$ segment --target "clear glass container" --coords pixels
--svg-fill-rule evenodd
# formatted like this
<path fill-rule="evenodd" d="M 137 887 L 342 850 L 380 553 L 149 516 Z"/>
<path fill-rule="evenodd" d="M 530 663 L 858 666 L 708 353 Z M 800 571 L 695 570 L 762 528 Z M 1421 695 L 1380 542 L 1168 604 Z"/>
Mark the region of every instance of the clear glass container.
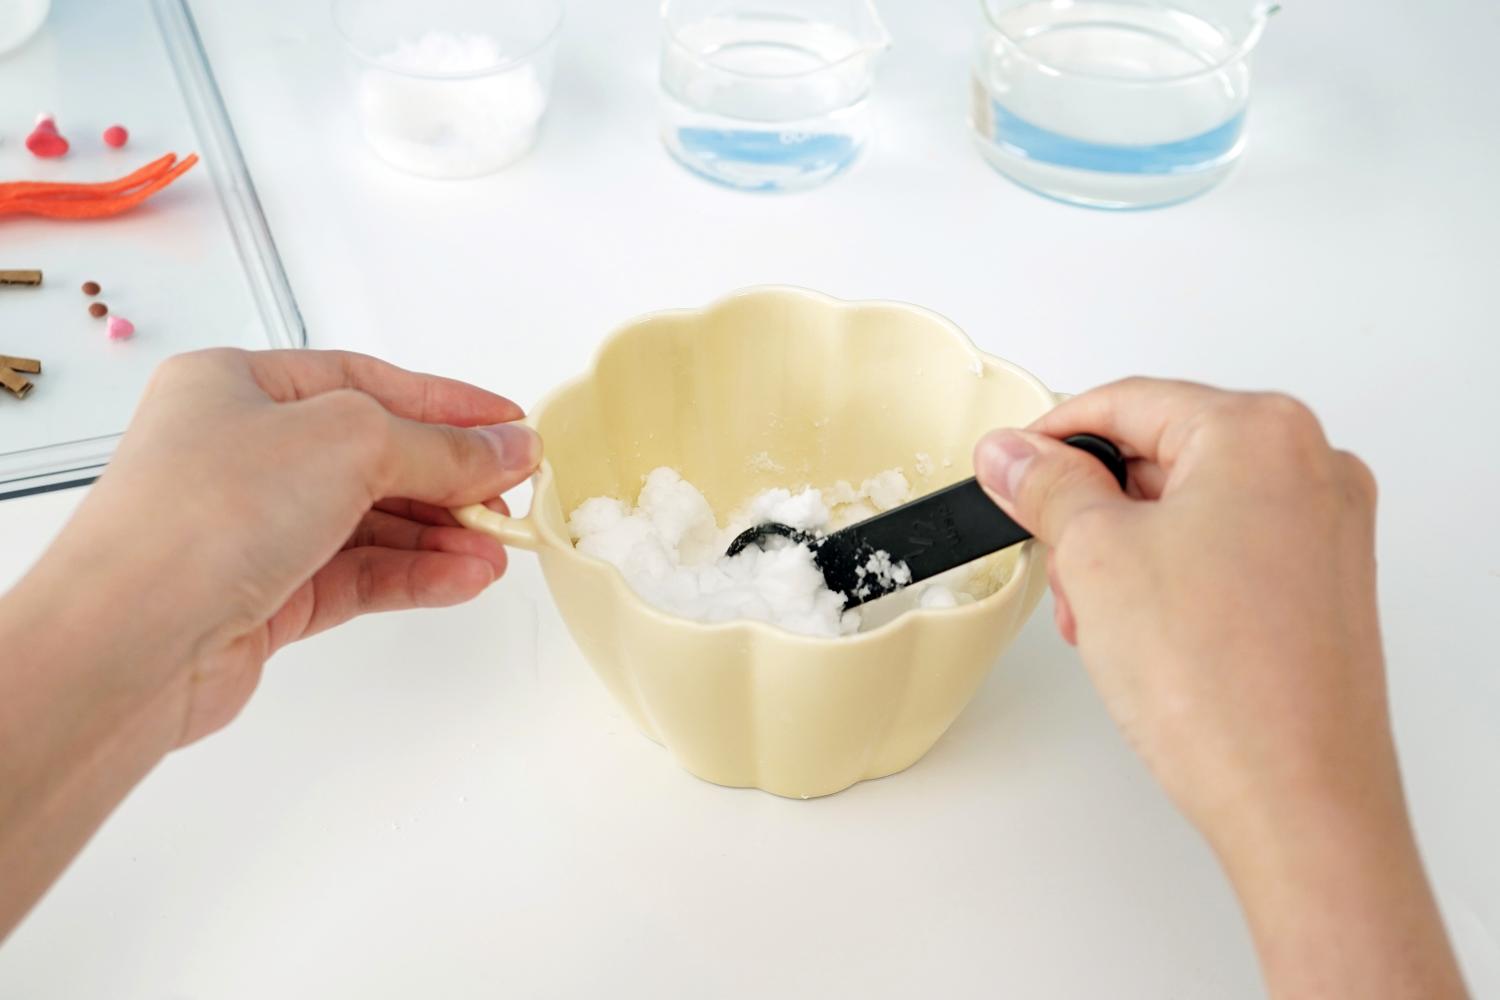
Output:
<path fill-rule="evenodd" d="M 51 0 L 0 0 L 0 55 L 17 49 L 28 41 L 44 23 L 51 6 Z"/>
<path fill-rule="evenodd" d="M 333 17 L 349 53 L 348 70 L 356 115 L 364 138 L 377 155 L 394 166 L 421 176 L 450 178 L 478 176 L 498 170 L 524 155 L 534 146 L 550 94 L 556 43 L 564 11 L 559 0 L 334 0 Z"/>
<path fill-rule="evenodd" d="M 1248 58 L 1276 4 L 1241 0 L 981 0 L 986 23 L 974 72 L 971 119 L 983 156 L 1003 174 L 1024 187 L 1063 201 L 1106 209 L 1144 208 L 1179 202 L 1210 189 L 1228 174 L 1244 149 L 1251 79 Z"/>
<path fill-rule="evenodd" d="M 739 189 L 769 191 L 802 189 L 820 184 L 848 168 L 868 144 L 872 128 L 869 101 L 878 57 L 889 45 L 889 36 L 871 0 L 664 0 L 662 11 L 664 34 L 661 55 L 661 135 L 668 150 L 682 165 L 706 178 Z"/>

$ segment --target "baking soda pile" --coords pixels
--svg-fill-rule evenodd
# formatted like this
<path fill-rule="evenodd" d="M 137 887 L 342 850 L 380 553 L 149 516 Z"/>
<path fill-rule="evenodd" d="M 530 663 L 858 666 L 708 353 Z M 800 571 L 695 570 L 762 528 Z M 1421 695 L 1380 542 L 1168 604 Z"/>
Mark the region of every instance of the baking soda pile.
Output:
<path fill-rule="evenodd" d="M 768 490 L 750 499 L 721 528 L 703 494 L 675 470 L 663 467 L 648 474 L 635 507 L 617 498 L 598 497 L 587 500 L 574 511 L 568 526 L 578 550 L 615 565 L 638 595 L 663 610 L 697 621 L 716 622 L 745 619 L 767 622 L 806 635 L 836 637 L 870 627 L 912 607 L 951 607 L 974 600 L 970 594 L 955 590 L 952 575 L 881 599 L 858 611 L 843 611 L 844 597 L 828 589 L 808 547 L 787 543 L 749 548 L 732 558 L 723 555 L 728 545 L 745 528 L 772 520 L 811 532 L 835 530 L 899 505 L 912 497 L 908 481 L 900 470 L 887 470 L 857 487 L 842 481 L 830 489 Z"/>

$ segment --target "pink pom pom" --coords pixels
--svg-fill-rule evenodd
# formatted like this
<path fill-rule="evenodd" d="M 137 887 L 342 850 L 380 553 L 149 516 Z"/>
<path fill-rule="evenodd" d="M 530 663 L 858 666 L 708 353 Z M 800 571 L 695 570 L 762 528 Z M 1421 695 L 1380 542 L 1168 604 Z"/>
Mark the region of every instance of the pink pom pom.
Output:
<path fill-rule="evenodd" d="M 106 334 L 110 340 L 121 341 L 129 339 L 133 334 L 135 330 L 134 326 L 129 320 L 117 315 L 110 315 L 107 321 Z"/>

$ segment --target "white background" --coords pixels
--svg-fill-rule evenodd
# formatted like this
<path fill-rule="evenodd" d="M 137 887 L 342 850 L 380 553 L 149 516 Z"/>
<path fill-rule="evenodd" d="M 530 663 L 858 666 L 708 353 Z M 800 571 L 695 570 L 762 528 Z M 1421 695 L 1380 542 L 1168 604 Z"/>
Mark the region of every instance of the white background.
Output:
<path fill-rule="evenodd" d="M 402 177 L 373 160 L 352 137 L 327 10 L 305 0 L 199 1 L 199 21 L 316 345 L 354 347 L 493 387 L 529 403 L 580 368 L 608 329 L 640 311 L 702 303 L 741 285 L 788 281 L 842 296 L 909 299 L 950 315 L 984 347 L 1071 391 L 1134 371 L 1293 391 L 1315 405 L 1335 442 L 1363 454 L 1380 476 L 1382 593 L 1395 723 L 1419 837 L 1475 991 L 1500 996 L 1500 628 L 1497 283 L 1500 279 L 1499 7 L 1459 0 L 1401 4 L 1295 3 L 1273 22 L 1259 61 L 1249 157 L 1225 188 L 1163 212 L 1108 216 L 1052 204 L 1007 185 L 976 157 L 962 123 L 973 12 L 968 2 L 885 2 L 896 44 L 879 83 L 879 147 L 855 173 L 803 197 L 754 197 L 716 189 L 668 162 L 653 136 L 655 8 L 643 0 L 575 0 L 565 29 L 554 107 L 539 150 L 506 173 L 468 183 Z M 530 557 L 518 552 L 514 574 L 469 608 L 368 619 L 280 654 L 241 721 L 166 762 L 123 806 L 0 953 L 0 996 L 25 998 L 763 996 L 1252 997 L 1262 990 L 1242 920 L 1212 859 L 1117 736 L 1043 608 L 946 738 L 910 772 L 807 803 L 701 784 L 628 726 L 562 632 Z M 0 505 L 0 586 L 17 578 L 77 500 L 67 493 Z"/>

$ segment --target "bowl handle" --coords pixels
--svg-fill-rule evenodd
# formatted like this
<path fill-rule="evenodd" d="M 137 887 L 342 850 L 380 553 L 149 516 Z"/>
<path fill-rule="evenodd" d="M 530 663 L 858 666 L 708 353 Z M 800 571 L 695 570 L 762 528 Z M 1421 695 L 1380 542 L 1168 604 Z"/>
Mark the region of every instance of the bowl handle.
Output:
<path fill-rule="evenodd" d="M 464 527 L 490 535 L 505 545 L 535 551 L 541 548 L 543 541 L 531 513 L 521 518 L 503 515 L 481 504 L 473 504 L 452 509 L 453 515 Z"/>

